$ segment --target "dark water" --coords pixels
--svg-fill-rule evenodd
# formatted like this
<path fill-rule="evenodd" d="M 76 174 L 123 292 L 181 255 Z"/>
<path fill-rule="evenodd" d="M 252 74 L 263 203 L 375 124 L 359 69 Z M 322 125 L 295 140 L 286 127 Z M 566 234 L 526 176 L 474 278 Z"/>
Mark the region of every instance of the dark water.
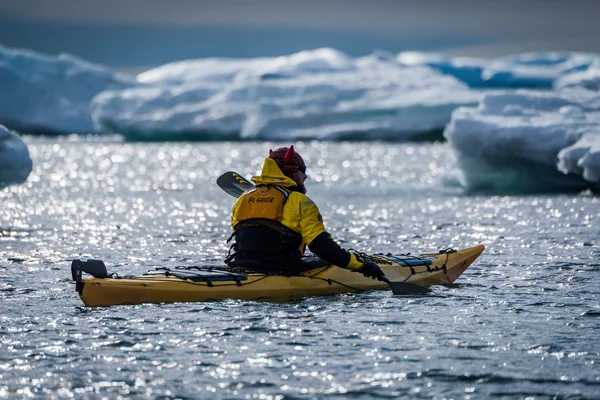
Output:
<path fill-rule="evenodd" d="M 232 169 L 249 176 L 257 171 L 271 143 L 209 143 L 133 144 L 111 139 L 76 140 L 28 138 L 35 168 L 27 184 L 0 190 L 0 398 L 103 398 L 133 397 L 156 398 L 365 398 L 600 398 L 600 244 L 599 233 L 600 199 L 589 194 L 521 196 L 466 196 L 446 183 L 456 161 L 446 144 L 301 143 L 298 147 L 309 165 L 309 193 L 319 205 L 329 230 L 346 246 L 369 252 L 427 252 L 449 247 L 462 248 L 483 242 L 488 249 L 453 287 L 437 287 L 426 297 L 393 297 L 387 290 L 307 299 L 279 303 L 224 301 L 190 304 L 145 305 L 90 309 L 83 307 L 70 280 L 69 262 L 75 257 L 103 258 L 111 270 L 122 274 L 143 272 L 151 266 L 191 265 L 221 260 L 226 251 L 229 211 L 233 200 L 212 183 L 221 172 Z"/>

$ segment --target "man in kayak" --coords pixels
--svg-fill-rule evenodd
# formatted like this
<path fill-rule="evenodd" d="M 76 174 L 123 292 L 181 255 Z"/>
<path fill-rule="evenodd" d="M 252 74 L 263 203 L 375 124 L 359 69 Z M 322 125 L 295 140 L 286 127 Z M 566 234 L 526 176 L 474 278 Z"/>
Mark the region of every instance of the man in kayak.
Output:
<path fill-rule="evenodd" d="M 306 194 L 304 183 L 307 178 L 305 163 L 301 156 L 292 147 L 282 147 L 270 152 L 269 157 L 265 159 L 261 174 L 252 178 L 256 186 L 242 194 L 232 208 L 232 223 L 234 243 L 231 248 L 232 252 L 225 261 L 231 266 L 268 270 L 295 272 L 321 265 L 331 264 L 357 272 L 374 279 L 379 279 L 385 276 L 376 263 L 357 254 L 349 252 L 338 245 L 325 229 L 318 207 Z M 303 257 L 306 245 L 318 257 Z"/>

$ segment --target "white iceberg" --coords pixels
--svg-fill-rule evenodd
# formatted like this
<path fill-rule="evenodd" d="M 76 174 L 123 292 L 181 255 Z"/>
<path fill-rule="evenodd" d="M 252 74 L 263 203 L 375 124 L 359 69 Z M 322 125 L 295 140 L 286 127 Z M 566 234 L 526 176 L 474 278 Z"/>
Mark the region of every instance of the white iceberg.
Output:
<path fill-rule="evenodd" d="M 561 78 L 577 72 L 584 71 L 600 61 L 600 55 L 587 53 L 569 53 L 549 52 L 527 53 L 488 60 L 488 59 L 468 57 L 455 57 L 434 53 L 408 51 L 397 54 L 397 61 L 404 65 L 424 65 L 456 78 L 474 88 L 529 88 L 550 89 Z"/>
<path fill-rule="evenodd" d="M 558 92 L 520 91 L 490 94 L 486 95 L 477 108 L 460 108 L 455 110 L 444 134 L 457 153 L 461 170 L 460 183 L 469 190 L 476 190 L 528 192 L 578 190 L 598 186 L 600 171 L 599 153 L 600 137 L 600 93 L 583 89 L 566 89 Z"/>
<path fill-rule="evenodd" d="M 572 73 L 559 78 L 555 83 L 555 88 L 560 89 L 570 87 L 582 87 L 591 90 L 600 91 L 600 60 L 585 70 Z"/>
<path fill-rule="evenodd" d="M 90 110 L 90 101 L 98 93 L 106 89 L 127 87 L 139 84 L 133 79 L 115 73 L 105 68 L 63 53 L 57 57 L 45 55 L 31 51 L 11 49 L 0 46 L 0 85 L 2 89 L 0 96 L 0 123 L 17 130 L 30 133 L 90 133 L 97 132 L 92 120 Z"/>
<path fill-rule="evenodd" d="M 21 138 L 7 129 L 6 127 L 0 125 L 0 189 L 1 189 L 13 184 L 19 184 L 26 181 L 33 167 L 33 163 L 30 157 L 28 148 Z"/>
<path fill-rule="evenodd" d="M 0 46 L 0 82 L 4 90 L 0 96 L 0 122 L 13 129 L 35 133 L 119 133 L 130 139 L 155 140 L 288 140 L 307 139 L 330 140 L 352 139 L 369 140 L 426 140 L 439 136 L 456 107 L 476 105 L 484 94 L 498 87 L 580 87 L 597 90 L 600 86 L 600 55 L 580 53 L 532 53 L 490 60 L 414 52 L 391 53 L 377 52 L 365 57 L 354 58 L 334 49 L 326 48 L 304 51 L 285 56 L 247 59 L 217 58 L 181 61 L 154 68 L 133 78 L 64 54 L 55 57 L 24 50 L 10 50 Z M 521 98 L 513 108 L 525 107 Z M 590 106 L 576 102 L 578 107 L 587 110 Z M 509 99 L 506 91 L 499 99 Z M 494 101 L 490 94 L 487 101 Z"/>
<path fill-rule="evenodd" d="M 574 144 L 560 151 L 558 155 L 559 161 L 558 168 L 565 173 L 572 173 L 581 175 L 587 180 L 591 182 L 600 182 L 600 127 L 594 131 L 586 134 Z"/>
<path fill-rule="evenodd" d="M 160 140 L 195 139 L 318 139 L 322 140 L 343 139 L 414 139 L 437 130 L 441 131 L 449 120 L 451 112 L 458 106 L 476 104 L 481 96 L 453 78 L 445 76 L 426 67 L 406 67 L 380 54 L 354 59 L 332 49 L 319 49 L 281 57 L 244 62 L 228 60 L 220 67 L 217 60 L 180 62 L 171 66 L 173 70 L 166 66 L 140 75 L 139 79 L 148 85 L 153 82 L 155 86 L 101 92 L 93 101 L 92 114 L 95 122 L 106 130 L 120 133 L 131 139 Z"/>
<path fill-rule="evenodd" d="M 328 47 L 314 50 L 304 51 L 285 56 L 243 59 L 227 58 L 211 58 L 179 61 L 166 64 L 141 73 L 137 77 L 138 81 L 147 84 L 180 84 L 186 82 L 200 82 L 216 84 L 227 84 L 233 81 L 239 73 L 245 73 L 265 77 L 280 75 L 331 72 L 337 72 L 356 69 L 353 59 L 342 52 Z"/>
<path fill-rule="evenodd" d="M 410 66 L 427 66 L 444 74 L 452 76 L 474 88 L 480 88 L 489 87 L 490 85 L 482 76 L 483 71 L 489 62 L 488 60 L 471 57 L 453 57 L 437 53 L 433 53 L 413 51 L 405 51 L 397 54 L 396 59 L 401 65 Z"/>

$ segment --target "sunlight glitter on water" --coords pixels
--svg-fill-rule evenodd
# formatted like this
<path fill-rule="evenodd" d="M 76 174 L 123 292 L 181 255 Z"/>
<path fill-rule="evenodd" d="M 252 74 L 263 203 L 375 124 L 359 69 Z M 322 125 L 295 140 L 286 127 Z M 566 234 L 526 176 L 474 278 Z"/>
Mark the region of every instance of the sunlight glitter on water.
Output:
<path fill-rule="evenodd" d="M 248 177 L 257 173 L 268 149 L 279 145 L 271 143 L 202 143 L 142 144 L 102 141 L 29 139 L 35 170 L 26 184 L 0 191 L 0 294 L 3 309 L 0 318 L 0 396 L 183 397 L 297 398 L 386 397 L 528 397 L 579 396 L 593 398 L 600 388 L 599 354 L 592 340 L 598 336 L 600 253 L 596 223 L 600 215 L 600 201 L 591 195 L 498 196 L 467 196 L 442 184 L 444 175 L 451 172 L 455 160 L 445 144 L 298 143 L 309 169 L 309 194 L 319 206 L 329 232 L 345 246 L 370 252 L 415 253 L 486 243 L 487 251 L 452 287 L 435 287 L 429 297 L 399 298 L 383 291 L 272 303 L 227 301 L 192 304 L 147 305 L 84 309 L 70 281 L 69 260 L 86 256 L 103 258 L 110 270 L 123 274 L 142 273 L 151 267 L 221 263 L 228 247 L 229 215 L 233 201 L 213 183 L 224 170 L 236 170 Z"/>

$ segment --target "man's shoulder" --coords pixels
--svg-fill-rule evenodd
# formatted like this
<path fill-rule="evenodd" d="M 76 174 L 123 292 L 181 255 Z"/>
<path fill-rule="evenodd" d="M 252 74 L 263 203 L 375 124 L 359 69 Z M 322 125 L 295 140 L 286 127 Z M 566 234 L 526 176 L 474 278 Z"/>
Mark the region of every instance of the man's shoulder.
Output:
<path fill-rule="evenodd" d="M 293 191 L 292 193 L 291 191 L 289 198 L 292 199 L 297 202 L 301 205 L 315 205 L 314 201 L 309 197 L 305 194 L 297 191 Z"/>

